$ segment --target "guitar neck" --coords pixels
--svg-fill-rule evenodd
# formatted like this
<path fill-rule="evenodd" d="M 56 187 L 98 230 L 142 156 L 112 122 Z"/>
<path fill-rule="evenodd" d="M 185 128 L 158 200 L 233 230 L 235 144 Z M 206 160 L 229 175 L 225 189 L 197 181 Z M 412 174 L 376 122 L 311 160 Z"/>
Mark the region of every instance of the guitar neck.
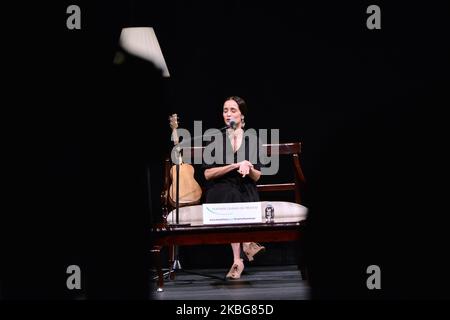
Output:
<path fill-rule="evenodd" d="M 179 147 L 179 138 L 177 132 L 177 131 L 174 127 L 172 134 L 172 139 L 174 142 L 174 146 L 177 147 Z M 182 164 L 182 159 L 181 150 L 178 149 L 180 148 L 177 148 L 178 156 L 178 163 L 181 164 Z"/>
<path fill-rule="evenodd" d="M 173 129 L 172 134 L 172 139 L 174 143 L 174 144 L 176 147 L 179 143 L 179 138 L 177 132 L 177 130 L 175 129 Z"/>

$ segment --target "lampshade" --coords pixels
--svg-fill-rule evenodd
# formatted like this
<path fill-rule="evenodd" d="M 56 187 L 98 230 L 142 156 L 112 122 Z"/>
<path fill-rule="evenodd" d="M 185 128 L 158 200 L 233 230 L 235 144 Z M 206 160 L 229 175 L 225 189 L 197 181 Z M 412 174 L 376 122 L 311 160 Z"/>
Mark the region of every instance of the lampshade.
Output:
<path fill-rule="evenodd" d="M 163 71 L 163 77 L 170 77 L 170 75 L 164 58 L 155 33 L 153 28 L 149 27 L 130 27 L 128 28 L 123 28 L 120 37 L 120 44 L 122 48 L 131 54 L 141 58 L 152 62 Z"/>

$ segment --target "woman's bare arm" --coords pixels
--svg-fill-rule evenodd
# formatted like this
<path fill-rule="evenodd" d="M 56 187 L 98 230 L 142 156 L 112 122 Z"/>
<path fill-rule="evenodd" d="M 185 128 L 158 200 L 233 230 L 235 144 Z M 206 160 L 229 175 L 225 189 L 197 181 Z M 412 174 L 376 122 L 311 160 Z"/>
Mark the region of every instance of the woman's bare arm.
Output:
<path fill-rule="evenodd" d="M 255 182 L 259 180 L 261 175 L 261 171 L 257 170 L 252 167 L 250 170 L 248 175 L 251 179 L 255 181 Z"/>
<path fill-rule="evenodd" d="M 222 176 L 229 172 L 238 168 L 239 168 L 239 164 L 235 163 L 234 164 L 230 164 L 225 166 L 206 169 L 204 173 L 206 180 L 209 180 L 221 177 Z"/>

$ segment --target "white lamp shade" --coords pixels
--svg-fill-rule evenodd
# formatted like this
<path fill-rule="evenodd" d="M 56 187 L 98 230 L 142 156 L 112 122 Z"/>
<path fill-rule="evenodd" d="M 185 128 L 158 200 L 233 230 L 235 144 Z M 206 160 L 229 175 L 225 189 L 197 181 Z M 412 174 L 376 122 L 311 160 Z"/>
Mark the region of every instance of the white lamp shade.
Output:
<path fill-rule="evenodd" d="M 170 75 L 164 58 L 155 33 L 153 28 L 149 27 L 131 27 L 129 28 L 123 28 L 120 37 L 120 44 L 122 48 L 131 54 L 141 58 L 152 62 L 163 71 L 163 77 L 170 77 Z"/>

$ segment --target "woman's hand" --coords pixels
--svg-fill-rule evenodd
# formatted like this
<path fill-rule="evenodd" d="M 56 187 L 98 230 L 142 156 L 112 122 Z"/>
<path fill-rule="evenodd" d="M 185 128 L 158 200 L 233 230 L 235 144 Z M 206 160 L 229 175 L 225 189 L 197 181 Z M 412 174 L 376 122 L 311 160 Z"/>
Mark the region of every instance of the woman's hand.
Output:
<path fill-rule="evenodd" d="M 250 171 L 253 167 L 253 166 L 249 161 L 245 160 L 236 164 L 239 166 L 237 171 L 241 174 L 243 178 L 250 173 Z"/>

